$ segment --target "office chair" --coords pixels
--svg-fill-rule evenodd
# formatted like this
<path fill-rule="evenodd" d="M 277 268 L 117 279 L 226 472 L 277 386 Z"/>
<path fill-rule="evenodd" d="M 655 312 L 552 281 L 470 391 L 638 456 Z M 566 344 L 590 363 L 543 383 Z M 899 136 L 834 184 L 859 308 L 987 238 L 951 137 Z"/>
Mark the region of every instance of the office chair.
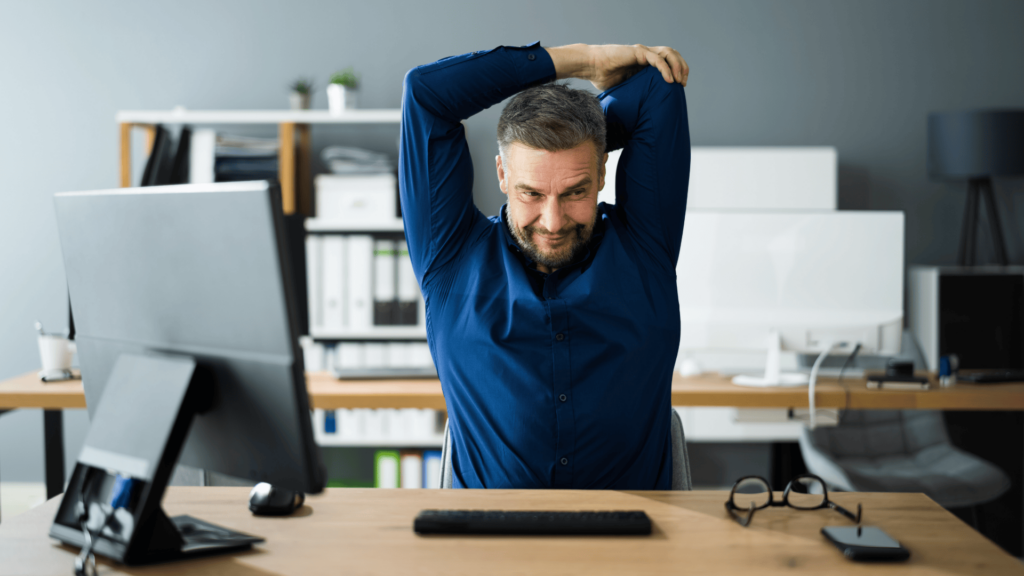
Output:
<path fill-rule="evenodd" d="M 682 422 L 678 413 L 672 408 L 671 427 L 670 431 L 672 447 L 672 490 L 692 490 L 690 467 Z M 451 489 L 453 474 L 452 468 L 449 423 L 446 419 L 441 457 L 442 461 L 439 486 L 443 489 Z"/>
<path fill-rule="evenodd" d="M 1010 488 L 1010 479 L 1005 472 L 989 462 L 954 447 L 950 442 L 941 411 L 926 410 L 884 411 L 850 410 L 843 413 L 838 426 L 803 430 L 800 440 L 801 452 L 808 470 L 824 479 L 832 487 L 840 490 L 875 492 L 922 492 L 946 508 L 974 507 L 974 520 L 977 528 L 978 505 L 994 500 Z"/>

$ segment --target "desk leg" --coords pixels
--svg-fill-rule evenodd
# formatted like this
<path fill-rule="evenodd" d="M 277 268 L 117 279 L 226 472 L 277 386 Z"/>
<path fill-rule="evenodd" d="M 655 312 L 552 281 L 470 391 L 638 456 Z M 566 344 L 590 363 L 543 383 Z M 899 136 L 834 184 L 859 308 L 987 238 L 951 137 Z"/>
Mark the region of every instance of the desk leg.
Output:
<path fill-rule="evenodd" d="M 44 410 L 45 473 L 47 498 L 52 498 L 64 492 L 65 472 L 63 432 L 63 415 L 62 410 Z"/>

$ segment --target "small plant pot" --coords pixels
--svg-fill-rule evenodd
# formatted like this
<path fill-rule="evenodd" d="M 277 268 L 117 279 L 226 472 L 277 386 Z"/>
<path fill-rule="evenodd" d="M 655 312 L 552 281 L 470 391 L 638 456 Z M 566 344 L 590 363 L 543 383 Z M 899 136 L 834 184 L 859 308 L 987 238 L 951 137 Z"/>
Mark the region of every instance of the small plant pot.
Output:
<path fill-rule="evenodd" d="M 290 110 L 304 110 L 310 108 L 310 93 L 302 93 L 293 91 L 289 95 Z"/>
<path fill-rule="evenodd" d="M 330 114 L 338 115 L 342 114 L 345 109 L 354 109 L 356 105 L 356 94 L 354 90 L 345 86 L 338 84 L 331 84 L 327 86 L 328 103 Z"/>

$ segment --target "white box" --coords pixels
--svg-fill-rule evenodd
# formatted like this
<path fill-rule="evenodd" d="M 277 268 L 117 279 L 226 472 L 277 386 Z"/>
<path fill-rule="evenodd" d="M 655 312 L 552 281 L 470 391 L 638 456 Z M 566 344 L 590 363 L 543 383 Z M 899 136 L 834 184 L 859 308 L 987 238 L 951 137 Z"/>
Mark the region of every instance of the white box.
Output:
<path fill-rule="evenodd" d="M 376 225 L 392 223 L 397 217 L 397 178 L 392 174 L 364 175 L 326 175 L 318 175 L 315 179 L 317 214 L 319 220 L 340 225 L 357 225 L 371 228 Z"/>

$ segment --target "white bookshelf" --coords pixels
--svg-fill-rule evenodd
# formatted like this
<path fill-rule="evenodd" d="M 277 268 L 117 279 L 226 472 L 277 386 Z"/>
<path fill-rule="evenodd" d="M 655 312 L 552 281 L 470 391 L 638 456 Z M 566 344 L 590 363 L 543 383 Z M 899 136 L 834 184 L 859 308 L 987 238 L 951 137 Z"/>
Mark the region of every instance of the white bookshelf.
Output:
<path fill-rule="evenodd" d="M 417 326 L 376 326 L 367 330 L 356 330 L 328 331 L 318 330 L 309 335 L 315 340 L 426 340 L 425 326 L 419 325 Z"/>
<path fill-rule="evenodd" d="M 313 218 L 308 218 L 305 222 L 305 227 L 307 232 L 331 233 L 343 233 L 366 232 L 370 233 L 385 232 L 404 232 L 404 227 L 402 219 L 396 217 L 393 221 L 371 224 L 358 224 L 333 222 L 329 219 Z"/>

